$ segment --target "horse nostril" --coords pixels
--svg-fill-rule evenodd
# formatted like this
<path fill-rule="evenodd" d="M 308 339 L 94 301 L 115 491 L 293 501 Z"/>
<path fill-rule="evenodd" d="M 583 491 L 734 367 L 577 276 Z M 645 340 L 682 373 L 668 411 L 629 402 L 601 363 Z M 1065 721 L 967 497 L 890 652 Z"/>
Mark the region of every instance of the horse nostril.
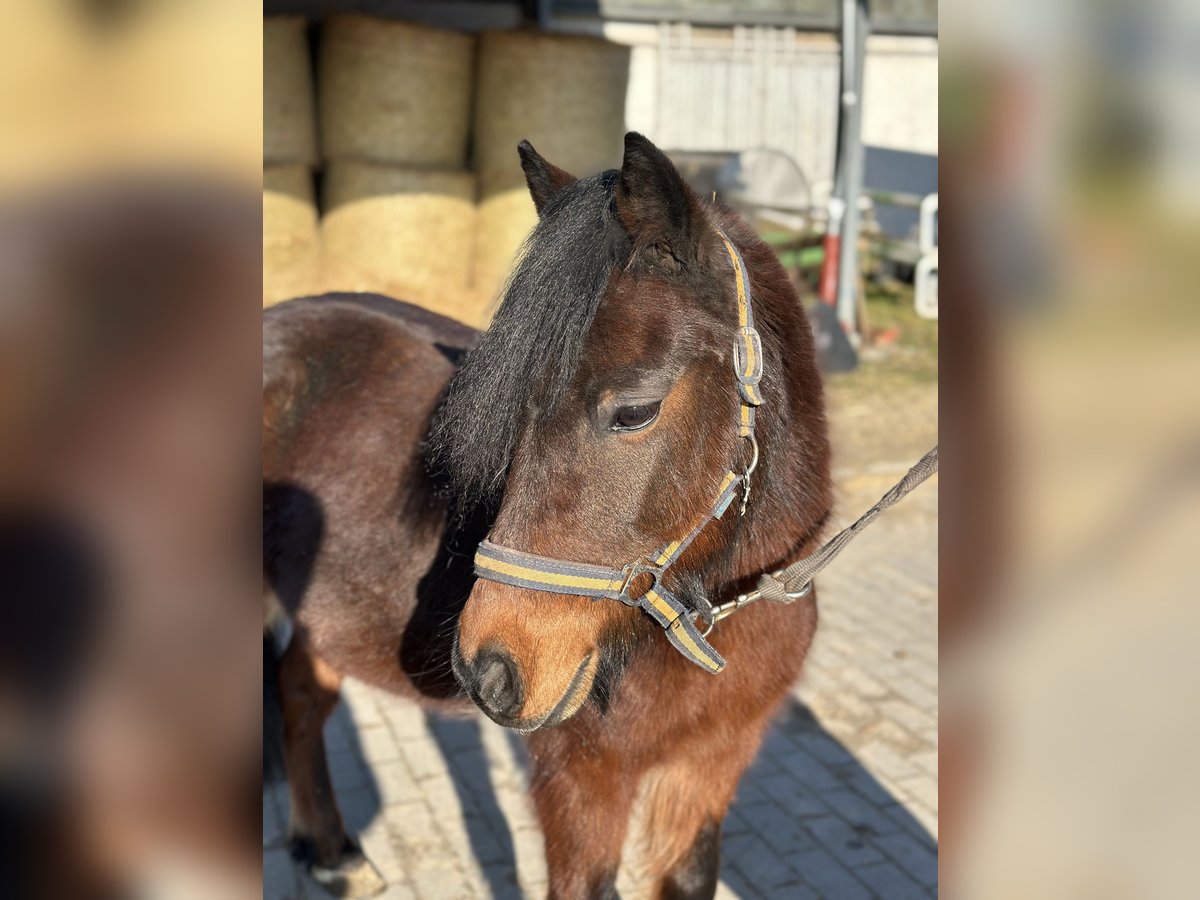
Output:
<path fill-rule="evenodd" d="M 484 711 L 500 717 L 512 717 L 519 711 L 523 703 L 523 692 L 520 676 L 514 660 L 505 651 L 489 650 L 481 653 L 475 662 L 476 682 L 476 689 L 478 700 Z"/>

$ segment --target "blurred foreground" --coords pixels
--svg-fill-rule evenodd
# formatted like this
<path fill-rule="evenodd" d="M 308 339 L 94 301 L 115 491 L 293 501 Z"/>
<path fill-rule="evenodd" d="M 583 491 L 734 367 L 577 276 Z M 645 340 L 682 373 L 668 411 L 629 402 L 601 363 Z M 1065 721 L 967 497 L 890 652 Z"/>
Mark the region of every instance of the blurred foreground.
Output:
<path fill-rule="evenodd" d="M 261 18 L 233 3 L 0 3 L 0 340 L 0 844 L 0 896 L 27 898 L 150 896 L 253 897 L 258 889 L 255 798 L 261 763 L 258 689 L 259 561 L 258 437 L 261 99 L 243 88 L 261 78 Z"/>
<path fill-rule="evenodd" d="M 942 427 L 945 456 L 941 556 L 942 866 L 948 893 L 967 898 L 1194 897 L 1200 862 L 1196 857 L 1200 730 L 1194 692 L 1200 673 L 1193 637 L 1200 623 L 1196 594 L 1196 536 L 1200 531 L 1200 354 L 1197 340 L 1200 218 L 1194 46 L 1198 24 L 1193 4 L 986 4 L 974 2 L 942 5 L 942 252 L 952 261 L 943 274 Z"/>

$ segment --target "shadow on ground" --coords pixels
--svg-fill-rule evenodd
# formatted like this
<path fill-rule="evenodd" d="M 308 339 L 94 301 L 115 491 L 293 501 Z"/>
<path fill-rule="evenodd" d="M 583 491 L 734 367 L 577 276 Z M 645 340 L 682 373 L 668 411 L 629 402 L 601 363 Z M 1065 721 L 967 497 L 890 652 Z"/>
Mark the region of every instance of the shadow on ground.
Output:
<path fill-rule="evenodd" d="M 509 825 L 498 803 L 480 733 L 480 723 L 474 719 L 444 719 L 429 715 L 426 719 L 426 725 L 441 753 L 463 810 L 465 826 L 474 856 L 487 881 L 492 897 L 498 900 L 520 900 L 523 895 L 518 884 L 516 854 Z"/>
<path fill-rule="evenodd" d="M 380 789 L 359 740 L 359 732 L 351 711 L 345 702 L 339 702 L 325 724 L 326 748 L 330 769 L 338 783 L 335 789 L 337 802 L 348 834 L 355 839 L 376 819 L 383 807 Z M 345 775 L 353 772 L 355 777 L 348 782 Z"/>
<path fill-rule="evenodd" d="M 337 800 L 348 834 L 355 839 L 376 819 L 383 807 L 379 787 L 364 754 L 355 722 L 345 703 L 338 703 L 325 726 L 325 748 L 330 770 L 342 776 L 336 792 Z M 289 810 L 288 786 L 282 775 L 282 767 L 264 769 L 263 824 L 263 900 L 294 900 L 298 898 L 322 898 L 330 896 L 304 874 L 301 866 L 292 861 L 286 833 Z M 343 775 L 348 772 L 356 773 L 348 784 Z"/>
<path fill-rule="evenodd" d="M 789 699 L 754 764 L 743 779 L 726 821 L 722 844 L 721 881 L 737 897 L 833 898 L 837 900 L 929 898 L 937 896 L 937 844 L 925 829 L 843 745 L 830 735 L 801 702 Z M 426 725 L 461 803 L 466 834 L 491 896 L 505 900 L 523 897 L 517 878 L 516 850 L 508 822 L 497 799 L 478 720 L 426 717 Z M 326 731 L 331 767 L 345 771 L 348 763 L 364 774 L 359 783 L 340 785 L 337 798 L 349 832 L 355 836 L 369 827 L 383 809 L 378 788 L 362 750 L 354 721 L 346 704 L 339 704 Z M 300 896 L 280 880 L 295 876 L 273 867 L 264 871 L 264 896 L 277 898 Z M 523 747 L 517 735 L 505 733 L 520 765 L 525 766 Z M 325 896 L 307 881 L 303 893 L 310 899 Z M 393 822 L 390 828 L 403 830 L 404 822 Z"/>
<path fill-rule="evenodd" d="M 877 897 L 891 900 L 937 897 L 937 843 L 924 828 L 842 743 L 828 733 L 801 701 L 788 699 L 756 760 L 743 778 L 724 826 L 721 878 L 739 897 L 818 897 L 842 900 Z"/>

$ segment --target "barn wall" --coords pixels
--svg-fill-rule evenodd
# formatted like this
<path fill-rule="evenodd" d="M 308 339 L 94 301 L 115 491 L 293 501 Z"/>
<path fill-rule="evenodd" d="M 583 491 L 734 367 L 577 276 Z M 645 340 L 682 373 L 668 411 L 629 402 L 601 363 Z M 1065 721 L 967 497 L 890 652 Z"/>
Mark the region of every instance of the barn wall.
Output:
<path fill-rule="evenodd" d="M 864 75 L 863 139 L 865 144 L 889 149 L 936 155 L 938 151 L 938 42 L 934 38 L 878 36 L 869 40 Z"/>
<path fill-rule="evenodd" d="M 789 153 L 813 184 L 832 180 L 835 161 L 840 61 L 838 40 L 830 36 L 805 34 L 791 29 L 740 27 L 718 30 L 674 23 L 655 26 L 610 24 L 604 28 L 607 38 L 633 46 L 626 114 L 629 128 L 644 132 L 664 148 L 690 150 L 736 150 L 765 146 Z M 867 47 L 863 137 L 867 144 L 924 153 L 937 153 L 937 40 L 928 38 L 872 37 Z"/>

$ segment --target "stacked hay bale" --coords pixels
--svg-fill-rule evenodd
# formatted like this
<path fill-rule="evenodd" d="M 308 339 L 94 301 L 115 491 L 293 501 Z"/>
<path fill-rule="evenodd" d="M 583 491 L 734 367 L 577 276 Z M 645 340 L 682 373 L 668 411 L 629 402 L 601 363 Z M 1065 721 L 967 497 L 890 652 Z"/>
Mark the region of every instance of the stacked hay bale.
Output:
<path fill-rule="evenodd" d="M 263 215 L 263 306 L 293 297 L 317 292 L 319 284 L 319 256 L 317 232 L 317 214 L 310 168 L 317 162 L 313 85 L 306 21 L 300 16 L 266 17 L 263 35 L 263 146 L 264 170 Z"/>
<path fill-rule="evenodd" d="M 263 219 L 263 302 L 266 306 L 291 298 L 316 293 L 320 282 L 317 213 L 311 173 L 306 165 L 264 166 Z"/>
<path fill-rule="evenodd" d="M 344 160 L 331 163 L 326 172 L 322 234 L 325 286 L 330 290 L 375 291 L 414 302 L 474 326 L 484 325 L 482 308 L 469 289 L 475 224 L 475 178 L 470 172 L 425 170 Z"/>
<path fill-rule="evenodd" d="M 475 226 L 475 178 L 465 167 L 469 134 L 474 41 L 469 35 L 407 23 L 349 14 L 329 17 L 323 29 L 320 48 L 319 102 L 322 148 L 327 164 L 322 225 L 323 283 L 327 290 L 367 290 L 390 294 L 473 324 L 485 324 L 483 305 L 469 290 Z"/>
<path fill-rule="evenodd" d="M 263 34 L 263 155 L 265 164 L 296 164 L 315 165 L 318 159 L 316 137 L 313 85 L 306 20 L 299 16 L 279 16 L 265 18 Z"/>
<path fill-rule="evenodd" d="M 525 32 L 493 32 L 482 36 L 477 60 L 474 36 L 356 14 L 331 15 L 322 25 L 315 101 L 306 23 L 302 17 L 271 17 L 264 21 L 264 304 L 324 290 L 375 291 L 408 300 L 476 326 L 486 325 L 492 303 L 520 245 L 537 218 L 515 153 L 519 140 L 528 139 L 553 163 L 582 176 L 620 164 L 629 49 L 596 39 Z M 323 218 L 316 216 L 311 168 L 324 165 Z M 473 139 L 474 152 L 468 169 L 468 144 Z"/>
<path fill-rule="evenodd" d="M 465 168 L 470 113 L 473 42 L 472 36 L 399 21 L 390 21 L 362 15 L 332 15 L 323 26 L 320 45 L 320 119 L 323 154 L 329 160 L 351 159 L 379 163 L 452 170 Z"/>
<path fill-rule="evenodd" d="M 474 162 L 480 181 L 480 209 L 473 281 L 476 289 L 491 297 L 499 289 L 525 236 L 536 222 L 536 212 L 527 192 L 515 147 L 523 139 L 528 139 L 541 155 L 559 167 L 580 176 L 619 166 L 624 132 L 624 109 L 629 66 L 629 48 L 597 39 L 526 32 L 494 32 L 481 37 L 474 123 Z"/>

